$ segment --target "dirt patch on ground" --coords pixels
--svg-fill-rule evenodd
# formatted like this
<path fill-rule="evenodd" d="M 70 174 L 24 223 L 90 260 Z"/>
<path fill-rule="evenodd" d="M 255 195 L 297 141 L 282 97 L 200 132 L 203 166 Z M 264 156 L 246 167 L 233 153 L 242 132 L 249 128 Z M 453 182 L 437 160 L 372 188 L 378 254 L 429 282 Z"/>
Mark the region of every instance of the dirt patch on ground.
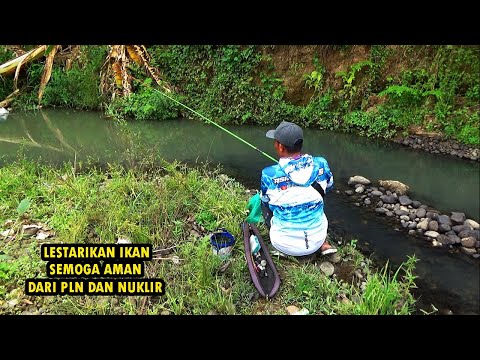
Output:
<path fill-rule="evenodd" d="M 283 305 L 275 300 L 267 300 L 263 298 L 259 298 L 254 304 L 252 308 L 252 314 L 258 315 L 273 314 L 277 314 L 281 313 L 283 314 L 287 314 L 287 311 Z"/>
<path fill-rule="evenodd" d="M 335 89 L 340 89 L 342 82 L 341 78 L 334 75 L 340 71 L 347 71 L 352 64 L 368 59 L 371 46 L 354 45 L 342 50 L 330 45 L 277 45 L 262 47 L 263 54 L 271 57 L 275 73 L 281 78 L 286 89 L 285 100 L 290 103 L 297 105 L 306 105 L 314 93 L 314 89 L 307 86 L 303 77 L 306 74 L 310 74 L 315 68 L 313 60 L 315 56 L 318 58 L 319 62 L 325 69 L 325 73 L 324 88 L 332 87 Z"/>
<path fill-rule="evenodd" d="M 374 111 L 377 110 L 377 107 L 382 104 L 386 102 L 387 98 L 386 96 L 380 96 L 373 94 L 375 95 L 370 95 L 367 100 L 366 112 Z"/>
<path fill-rule="evenodd" d="M 346 262 L 342 262 L 340 263 L 335 265 L 335 273 L 337 276 L 337 278 L 347 283 L 352 283 L 352 281 L 354 277 L 354 273 L 355 267 L 350 263 Z"/>
<path fill-rule="evenodd" d="M 433 137 L 442 138 L 442 134 L 439 132 L 428 131 L 423 128 L 423 127 L 416 125 L 410 125 L 408 129 L 409 134 L 414 135 L 420 135 L 429 137 Z"/>

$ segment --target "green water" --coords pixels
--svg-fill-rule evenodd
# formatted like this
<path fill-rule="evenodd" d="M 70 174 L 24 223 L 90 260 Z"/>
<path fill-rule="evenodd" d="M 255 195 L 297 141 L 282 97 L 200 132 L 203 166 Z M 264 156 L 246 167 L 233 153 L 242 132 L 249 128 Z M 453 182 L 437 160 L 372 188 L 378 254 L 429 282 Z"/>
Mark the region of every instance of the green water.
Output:
<path fill-rule="evenodd" d="M 177 160 L 190 163 L 205 162 L 222 165 L 226 172 L 235 177 L 251 188 L 259 188 L 259 179 L 262 168 L 273 163 L 268 158 L 217 128 L 198 120 L 178 119 L 160 122 L 130 122 L 123 128 L 104 118 L 101 113 L 58 110 L 46 110 L 35 112 L 10 114 L 6 120 L 0 121 L 0 164 L 16 159 L 19 153 L 37 161 L 59 164 L 65 161 L 84 162 L 88 159 L 102 164 L 119 161 L 128 165 L 138 153 L 138 145 L 156 151 L 167 160 Z M 304 152 L 324 156 L 328 161 L 333 172 L 337 189 L 343 189 L 349 176 L 360 175 L 367 177 L 374 183 L 380 179 L 392 179 L 407 183 L 411 188 L 410 197 L 428 204 L 447 214 L 451 211 L 461 211 L 478 222 L 479 216 L 480 167 L 478 163 L 417 151 L 395 144 L 358 137 L 354 135 L 306 129 Z M 406 256 L 414 253 L 422 259 L 416 266 L 423 286 L 429 287 L 433 298 L 444 303 L 456 312 L 479 312 L 479 263 L 465 256 L 434 249 L 425 242 L 395 231 L 379 217 L 366 214 L 361 209 L 353 207 L 342 195 L 333 193 L 326 201 L 326 213 L 332 225 L 341 228 L 355 236 L 361 242 L 370 244 L 371 250 L 378 258 L 398 263 L 406 260 Z M 259 126 L 225 126 L 230 130 L 275 158 L 272 140 L 265 137 L 265 132 L 270 128 Z M 139 134 L 138 138 L 132 138 L 125 129 Z"/>

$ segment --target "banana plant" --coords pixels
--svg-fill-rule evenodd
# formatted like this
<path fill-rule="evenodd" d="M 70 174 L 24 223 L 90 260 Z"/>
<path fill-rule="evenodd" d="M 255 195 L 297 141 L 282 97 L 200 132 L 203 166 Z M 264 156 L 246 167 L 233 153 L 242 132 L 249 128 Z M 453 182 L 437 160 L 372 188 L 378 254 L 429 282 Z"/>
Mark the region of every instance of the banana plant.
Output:
<path fill-rule="evenodd" d="M 126 97 L 130 95 L 132 91 L 131 81 L 132 77 L 128 72 L 131 60 L 145 70 L 148 75 L 166 92 L 172 92 L 171 88 L 166 82 L 162 81 L 159 71 L 154 67 L 150 65 L 151 57 L 144 45 L 110 45 L 110 49 L 105 62 L 102 68 L 101 75 L 101 88 L 102 94 L 111 94 L 112 100 L 117 94 Z"/>
<path fill-rule="evenodd" d="M 38 103 L 40 104 L 46 86 L 50 79 L 53 65 L 54 58 L 57 52 L 62 47 L 59 45 L 41 45 L 26 53 L 1 65 L 0 66 L 0 75 L 5 77 L 14 73 L 14 91 L 4 102 L 18 93 L 18 78 L 22 66 L 39 58 L 45 55 L 46 59 L 38 93 Z"/>

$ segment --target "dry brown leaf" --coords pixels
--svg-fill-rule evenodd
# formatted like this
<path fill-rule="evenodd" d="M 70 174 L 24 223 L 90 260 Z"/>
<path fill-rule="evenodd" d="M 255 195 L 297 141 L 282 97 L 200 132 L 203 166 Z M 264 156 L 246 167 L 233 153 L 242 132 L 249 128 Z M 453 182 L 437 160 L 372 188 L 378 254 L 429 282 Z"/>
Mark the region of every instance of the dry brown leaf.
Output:
<path fill-rule="evenodd" d="M 133 46 L 129 45 L 127 45 L 126 48 L 128 53 L 130 57 L 136 64 L 141 65 L 142 65 L 142 61 L 138 54 L 137 54 L 136 50 Z"/>
<path fill-rule="evenodd" d="M 26 54 L 19 62 L 17 66 L 15 71 L 14 82 L 14 89 L 17 89 L 17 83 L 20 70 L 22 65 L 27 63 L 33 60 L 42 55 L 45 51 L 47 47 L 46 45 L 43 45 L 39 47 Z"/>
<path fill-rule="evenodd" d="M 19 94 L 19 89 L 16 89 L 14 92 L 7 96 L 4 100 L 0 102 L 0 108 L 6 108 L 11 102 L 15 96 Z"/>
<path fill-rule="evenodd" d="M 55 56 L 57 52 L 60 47 L 60 45 L 55 45 L 47 56 L 44 67 L 44 70 L 41 78 L 40 85 L 38 93 L 38 102 L 40 105 L 42 99 L 45 88 L 50 79 L 53 65 L 53 61 Z"/>

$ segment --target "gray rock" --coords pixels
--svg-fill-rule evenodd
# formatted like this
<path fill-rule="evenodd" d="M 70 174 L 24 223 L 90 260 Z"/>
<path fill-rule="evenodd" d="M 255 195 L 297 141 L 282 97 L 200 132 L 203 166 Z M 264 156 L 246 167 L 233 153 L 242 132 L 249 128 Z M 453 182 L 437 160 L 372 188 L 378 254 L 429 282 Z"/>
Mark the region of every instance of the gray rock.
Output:
<path fill-rule="evenodd" d="M 378 182 L 380 186 L 385 188 L 391 191 L 401 195 L 405 195 L 408 191 L 409 190 L 409 186 L 398 181 L 394 180 L 379 180 Z"/>
<path fill-rule="evenodd" d="M 399 198 L 399 200 L 400 204 L 406 206 L 412 204 L 413 201 L 407 196 L 405 195 L 401 195 Z"/>
<path fill-rule="evenodd" d="M 441 234 L 436 237 L 436 239 L 437 241 L 445 245 L 448 245 L 455 244 L 455 241 L 451 238 L 445 235 Z"/>
<path fill-rule="evenodd" d="M 421 222 L 417 224 L 417 229 L 420 229 L 424 231 L 428 230 L 429 219 L 425 219 L 421 221 Z"/>
<path fill-rule="evenodd" d="M 325 275 L 330 276 L 332 276 L 334 272 L 334 265 L 327 261 L 320 263 L 320 267 L 321 271 L 325 273 Z"/>
<path fill-rule="evenodd" d="M 464 221 L 464 224 L 469 226 L 472 228 L 470 229 L 476 230 L 480 228 L 480 227 L 479 223 L 471 219 L 468 219 Z"/>
<path fill-rule="evenodd" d="M 435 239 L 433 239 L 432 244 L 434 247 L 439 247 L 443 246 L 443 244 L 439 242 Z"/>
<path fill-rule="evenodd" d="M 476 253 L 477 254 L 472 254 L 472 257 L 476 259 L 480 258 L 480 254 Z"/>
<path fill-rule="evenodd" d="M 372 186 L 369 188 L 373 191 L 378 191 L 378 188 L 374 186 Z"/>
<path fill-rule="evenodd" d="M 424 235 L 432 238 L 436 238 L 439 236 L 437 235 L 441 235 L 438 232 L 434 231 L 426 231 Z"/>
<path fill-rule="evenodd" d="M 17 298 L 13 298 L 15 299 L 9 300 L 8 299 L 7 303 L 9 307 L 14 307 L 19 303 L 19 299 Z"/>
<path fill-rule="evenodd" d="M 458 234 L 459 233 L 465 230 L 470 230 L 470 227 L 467 225 L 454 225 L 456 226 L 452 226 L 451 228 L 454 232 Z"/>
<path fill-rule="evenodd" d="M 378 208 L 377 209 L 376 207 L 375 212 L 383 214 L 387 212 L 388 210 L 382 207 Z"/>
<path fill-rule="evenodd" d="M 393 206 L 393 209 L 396 210 L 400 210 L 400 204 L 399 203 L 395 203 Z"/>
<path fill-rule="evenodd" d="M 451 231 L 448 231 L 445 233 L 447 236 L 452 235 L 456 235 L 454 236 L 458 235 L 452 230 L 449 230 Z"/>
<path fill-rule="evenodd" d="M 454 224 L 463 224 L 466 218 L 464 213 L 460 212 L 451 212 L 451 214 L 450 218 Z"/>
<path fill-rule="evenodd" d="M 388 204 L 392 204 L 396 203 L 396 198 L 394 196 L 390 195 L 382 195 L 380 198 L 383 202 Z"/>
<path fill-rule="evenodd" d="M 426 213 L 426 210 L 423 208 L 419 208 L 416 212 L 416 217 L 421 218 L 425 217 Z"/>
<path fill-rule="evenodd" d="M 392 193 L 390 190 L 388 190 L 384 193 L 389 196 L 393 194 Z"/>
<path fill-rule="evenodd" d="M 421 202 L 419 201 L 414 201 L 416 200 L 412 201 L 412 207 L 415 208 L 419 208 L 421 206 Z"/>
<path fill-rule="evenodd" d="M 367 193 L 371 193 L 372 191 L 372 189 L 368 188 L 366 190 Z"/>
<path fill-rule="evenodd" d="M 450 238 L 456 243 L 454 244 L 460 244 L 461 242 L 461 238 L 455 235 L 446 235 Z"/>
<path fill-rule="evenodd" d="M 359 269 L 358 269 L 354 271 L 354 275 L 359 279 L 360 279 L 360 280 L 364 278 L 364 277 Z"/>
<path fill-rule="evenodd" d="M 408 215 L 409 213 L 409 212 L 404 210 L 398 209 L 394 211 L 397 216 L 399 216 Z"/>
<path fill-rule="evenodd" d="M 353 190 L 347 190 L 344 192 L 348 195 L 352 195 L 354 193 Z"/>
<path fill-rule="evenodd" d="M 462 246 L 469 248 L 474 248 L 477 242 L 477 240 L 473 237 L 464 237 L 466 238 L 462 238 L 461 241 Z"/>
<path fill-rule="evenodd" d="M 339 263 L 342 259 L 338 252 L 330 255 L 329 256 L 329 261 L 333 263 L 334 264 L 335 264 Z"/>
<path fill-rule="evenodd" d="M 370 194 L 373 196 L 379 196 L 383 195 L 383 193 L 377 190 L 373 190 Z"/>
<path fill-rule="evenodd" d="M 386 214 L 386 216 L 391 217 L 395 216 L 394 215 L 393 212 L 389 211 L 387 211 Z"/>
<path fill-rule="evenodd" d="M 379 188 L 378 186 L 378 190 L 382 192 L 385 192 L 385 188 L 380 186 Z"/>
<path fill-rule="evenodd" d="M 451 227 L 447 224 L 440 224 L 438 227 L 438 231 L 442 233 L 445 233 L 451 230 Z"/>
<path fill-rule="evenodd" d="M 410 220 L 409 216 L 405 215 L 401 215 L 400 218 L 402 220 L 409 222 Z M 408 223 L 407 224 L 408 226 Z"/>
<path fill-rule="evenodd" d="M 378 207 L 382 207 L 384 205 L 382 201 L 381 200 L 377 202 L 376 206 Z"/>
<path fill-rule="evenodd" d="M 355 186 L 355 189 L 359 187 L 365 187 L 361 184 L 355 184 L 354 188 Z"/>
<path fill-rule="evenodd" d="M 440 215 L 439 214 L 438 219 L 439 224 L 445 224 L 451 226 L 452 224 L 450 217 L 446 215 Z"/>
<path fill-rule="evenodd" d="M 371 200 L 368 198 L 367 197 L 364 201 L 364 202 L 366 205 L 370 205 L 371 204 Z"/>
<path fill-rule="evenodd" d="M 464 230 L 459 233 L 458 234 L 458 235 L 460 238 L 473 237 L 477 240 L 479 239 L 480 231 L 478 230 Z"/>
<path fill-rule="evenodd" d="M 353 204 L 358 207 L 360 206 L 360 203 L 356 202 Z"/>
<path fill-rule="evenodd" d="M 366 178 L 365 177 L 356 175 L 357 176 L 354 176 L 350 177 L 348 181 L 348 185 L 355 184 L 359 184 L 368 185 L 372 182 Z"/>
<path fill-rule="evenodd" d="M 403 220 L 402 221 L 402 227 L 407 228 L 408 224 L 408 223 Z"/>
<path fill-rule="evenodd" d="M 467 248 L 463 246 L 462 245 L 461 249 L 464 253 L 471 254 L 475 254 L 478 252 L 473 248 Z"/>
<path fill-rule="evenodd" d="M 428 229 L 436 232 L 438 231 L 438 222 L 434 220 L 430 221 L 428 225 Z"/>
<path fill-rule="evenodd" d="M 414 230 L 409 230 L 408 233 L 410 235 L 415 235 L 416 231 Z"/>
<path fill-rule="evenodd" d="M 427 217 L 434 220 L 438 219 L 438 213 L 431 211 L 427 211 L 426 216 Z"/>
<path fill-rule="evenodd" d="M 363 195 L 360 197 L 362 200 L 368 197 L 368 195 L 364 194 L 366 195 Z"/>

